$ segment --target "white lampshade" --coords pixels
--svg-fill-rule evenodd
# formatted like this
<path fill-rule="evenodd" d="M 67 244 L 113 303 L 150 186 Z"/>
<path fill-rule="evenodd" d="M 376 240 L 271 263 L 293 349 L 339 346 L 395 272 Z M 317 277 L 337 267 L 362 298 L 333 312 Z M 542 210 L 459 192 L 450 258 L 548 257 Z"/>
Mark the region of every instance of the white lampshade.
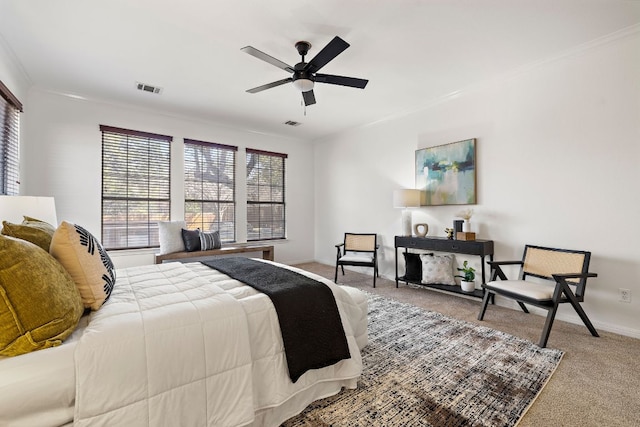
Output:
<path fill-rule="evenodd" d="M 401 208 L 420 207 L 420 190 L 414 189 L 400 189 L 394 191 L 393 200 L 393 204 L 395 208 Z"/>
<path fill-rule="evenodd" d="M 0 196 L 0 220 L 5 220 L 14 223 L 22 223 L 24 215 L 44 221 L 56 227 L 58 226 L 54 197 L 20 196 Z"/>
<path fill-rule="evenodd" d="M 307 79 L 301 78 L 292 82 L 293 86 L 298 90 L 301 92 L 307 92 L 313 89 L 314 85 L 314 81 Z"/>

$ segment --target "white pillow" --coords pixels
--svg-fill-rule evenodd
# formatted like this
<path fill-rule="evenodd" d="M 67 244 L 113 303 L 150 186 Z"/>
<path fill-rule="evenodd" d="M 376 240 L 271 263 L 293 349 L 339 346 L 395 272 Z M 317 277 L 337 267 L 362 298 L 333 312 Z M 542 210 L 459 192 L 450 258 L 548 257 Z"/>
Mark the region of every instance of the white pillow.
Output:
<path fill-rule="evenodd" d="M 456 285 L 455 279 L 453 273 L 453 255 L 447 255 L 419 254 L 422 262 L 422 284 L 433 284 Z"/>
<path fill-rule="evenodd" d="M 161 255 L 177 252 L 185 251 L 185 248 L 181 230 L 187 227 L 185 221 L 159 221 L 158 224 L 159 232 L 160 254 Z"/>

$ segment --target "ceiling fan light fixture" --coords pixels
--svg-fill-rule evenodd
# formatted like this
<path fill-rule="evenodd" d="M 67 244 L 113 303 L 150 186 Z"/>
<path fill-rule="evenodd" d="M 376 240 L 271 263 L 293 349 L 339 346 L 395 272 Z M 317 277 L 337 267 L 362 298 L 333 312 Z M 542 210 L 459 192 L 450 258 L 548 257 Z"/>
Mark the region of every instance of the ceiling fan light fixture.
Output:
<path fill-rule="evenodd" d="M 293 85 L 298 91 L 303 92 L 307 92 L 313 89 L 314 87 L 314 81 L 313 81 L 309 79 L 302 78 L 301 78 L 294 80 L 292 83 Z"/>

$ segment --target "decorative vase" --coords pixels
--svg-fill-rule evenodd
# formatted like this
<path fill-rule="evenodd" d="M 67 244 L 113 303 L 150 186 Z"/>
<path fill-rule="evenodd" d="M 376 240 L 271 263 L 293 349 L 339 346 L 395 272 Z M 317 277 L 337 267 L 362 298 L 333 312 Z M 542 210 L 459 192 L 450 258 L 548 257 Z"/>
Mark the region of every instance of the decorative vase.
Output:
<path fill-rule="evenodd" d="M 465 232 L 471 232 L 471 226 L 469 220 L 465 220 L 462 225 L 462 231 Z"/>
<path fill-rule="evenodd" d="M 463 292 L 473 292 L 475 289 L 475 281 L 468 281 L 462 280 L 461 283 L 461 287 Z"/>
<path fill-rule="evenodd" d="M 414 224 L 414 234 L 418 237 L 424 237 L 427 235 L 428 231 L 428 224 L 424 223 L 417 223 L 419 224 Z"/>

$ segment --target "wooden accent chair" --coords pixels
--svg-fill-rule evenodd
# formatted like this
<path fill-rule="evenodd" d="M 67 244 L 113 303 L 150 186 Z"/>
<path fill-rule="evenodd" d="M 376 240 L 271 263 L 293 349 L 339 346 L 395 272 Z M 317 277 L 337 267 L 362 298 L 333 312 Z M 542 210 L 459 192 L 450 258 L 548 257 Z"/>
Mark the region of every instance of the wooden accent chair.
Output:
<path fill-rule="evenodd" d="M 539 345 L 541 348 L 546 346 L 551 329 L 559 304 L 564 303 L 570 303 L 576 311 L 593 336 L 599 336 L 580 304 L 584 299 L 587 278 L 598 276 L 594 273 L 588 273 L 591 252 L 551 248 L 529 245 L 525 245 L 522 261 L 489 261 L 491 268 L 491 277 L 489 282 L 483 285 L 485 292 L 481 310 L 478 316 L 478 320 L 483 320 L 489 301 L 495 294 L 516 300 L 524 312 L 528 313 L 525 303 L 548 310 L 548 312 Z M 521 265 L 519 280 L 509 280 L 501 269 L 502 265 Z M 546 280 L 526 280 L 529 276 Z"/>
<path fill-rule="evenodd" d="M 379 277 L 377 258 L 377 251 L 379 247 L 377 243 L 377 234 L 353 233 L 345 233 L 344 242 L 336 245 L 337 251 L 335 273 L 334 281 L 337 282 L 338 272 L 338 267 L 340 267 L 344 277 L 344 265 L 351 266 L 371 267 L 374 269 L 373 280 L 373 286 L 375 289 L 376 277 Z"/>

